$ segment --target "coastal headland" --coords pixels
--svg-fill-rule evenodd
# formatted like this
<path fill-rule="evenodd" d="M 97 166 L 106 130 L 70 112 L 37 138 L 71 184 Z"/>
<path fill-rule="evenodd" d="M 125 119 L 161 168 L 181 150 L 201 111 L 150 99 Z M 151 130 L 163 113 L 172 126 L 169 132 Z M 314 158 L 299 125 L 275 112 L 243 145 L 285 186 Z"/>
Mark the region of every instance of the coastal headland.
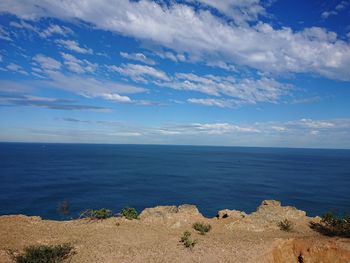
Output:
<path fill-rule="evenodd" d="M 168 206 L 160 206 L 144 209 L 136 220 L 131 220 L 121 217 L 112 217 L 101 220 L 92 220 L 88 218 L 63 221 L 43 220 L 39 217 L 32 217 L 21 215 L 0 216 L 0 263 L 13 262 L 13 253 L 21 253 L 27 246 L 50 245 L 69 243 L 74 247 L 75 254 L 66 262 L 78 263 L 95 262 L 183 262 L 222 262 L 301 263 L 319 262 L 328 263 L 350 263 L 350 238 L 327 236 L 309 226 L 320 224 L 321 217 L 308 217 L 305 212 L 290 206 L 282 206 L 280 202 L 273 200 L 264 200 L 256 211 L 250 214 L 234 210 L 221 210 L 215 218 L 205 218 L 194 205 Z M 185 231 L 191 232 L 190 238 L 195 241 L 191 247 L 187 247 L 180 240 Z M 205 225 L 210 225 L 210 231 L 204 234 L 197 231 L 192 227 L 195 222 Z"/>

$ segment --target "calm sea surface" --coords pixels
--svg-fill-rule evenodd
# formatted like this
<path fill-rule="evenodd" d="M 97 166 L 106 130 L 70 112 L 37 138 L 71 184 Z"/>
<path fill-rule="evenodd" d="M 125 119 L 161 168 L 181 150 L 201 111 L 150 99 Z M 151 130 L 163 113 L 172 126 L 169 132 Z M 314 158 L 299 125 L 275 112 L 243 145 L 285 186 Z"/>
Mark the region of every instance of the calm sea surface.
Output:
<path fill-rule="evenodd" d="M 129 145 L 43 144 L 0 143 L 0 214 L 16 214 L 39 215 L 45 218 L 63 219 L 57 212 L 57 205 L 65 199 L 71 203 L 71 217 L 76 217 L 83 209 L 107 207 L 117 213 L 122 207 L 132 206 L 140 210 L 149 206 L 190 203 L 197 205 L 202 213 L 207 216 L 214 216 L 218 210 L 225 208 L 243 210 L 247 212 L 254 211 L 262 199 L 279 199 L 284 204 L 293 205 L 305 211 L 310 215 L 321 214 L 329 210 L 341 212 L 350 212 L 350 150 L 289 149 L 267 148 L 177 146 Z"/>

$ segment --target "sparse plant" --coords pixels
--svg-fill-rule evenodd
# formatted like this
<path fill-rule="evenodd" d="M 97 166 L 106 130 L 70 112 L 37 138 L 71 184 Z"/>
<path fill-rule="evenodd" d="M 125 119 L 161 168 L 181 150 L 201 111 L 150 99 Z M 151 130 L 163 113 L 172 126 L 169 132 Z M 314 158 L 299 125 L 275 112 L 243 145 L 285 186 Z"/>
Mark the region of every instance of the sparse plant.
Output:
<path fill-rule="evenodd" d="M 185 231 L 180 239 L 180 242 L 184 244 L 183 245 L 187 248 L 192 249 L 195 245 L 196 243 L 197 245 L 197 240 L 193 240 L 189 237 L 191 237 L 191 233 L 189 231 Z"/>
<path fill-rule="evenodd" d="M 80 218 L 84 218 L 95 219 L 99 220 L 102 219 L 106 219 L 112 216 L 112 211 L 108 209 L 104 208 L 95 210 L 89 209 L 84 211 L 80 214 Z"/>
<path fill-rule="evenodd" d="M 334 236 L 345 237 L 350 238 L 350 215 L 348 215 L 338 216 L 331 212 L 329 212 L 324 215 L 323 215 L 320 223 L 311 222 L 310 225 L 311 228 L 325 235 L 330 236 Z"/>
<path fill-rule="evenodd" d="M 211 230 L 211 226 L 210 224 L 206 224 L 199 222 L 195 222 L 197 223 L 194 223 L 192 227 L 202 235 L 204 235 Z"/>
<path fill-rule="evenodd" d="M 60 215 L 64 215 L 64 216 L 69 214 L 70 212 L 70 204 L 68 200 L 65 200 L 61 202 L 58 205 L 57 210 Z"/>
<path fill-rule="evenodd" d="M 280 229 L 281 230 L 287 232 L 291 232 L 293 229 L 293 222 L 287 219 L 285 219 L 281 221 L 277 224 Z"/>
<path fill-rule="evenodd" d="M 25 248 L 23 253 L 22 253 L 13 257 L 16 263 L 60 263 L 64 262 L 68 259 L 75 254 L 74 247 L 68 243 L 52 246 L 46 245 L 30 246 Z"/>
<path fill-rule="evenodd" d="M 131 207 L 126 207 L 128 208 L 123 208 L 120 213 L 120 215 L 130 220 L 135 219 L 139 218 L 138 217 L 138 213 L 136 209 Z"/>

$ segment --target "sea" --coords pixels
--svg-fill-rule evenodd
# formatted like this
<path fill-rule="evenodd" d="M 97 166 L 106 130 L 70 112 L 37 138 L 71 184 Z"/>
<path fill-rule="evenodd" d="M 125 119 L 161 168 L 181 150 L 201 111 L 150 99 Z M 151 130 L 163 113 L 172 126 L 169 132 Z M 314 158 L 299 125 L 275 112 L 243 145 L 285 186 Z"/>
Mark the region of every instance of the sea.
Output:
<path fill-rule="evenodd" d="M 329 211 L 340 213 L 350 212 L 350 150 L 271 148 L 193 146 L 145 145 L 59 144 L 43 143 L 0 143 L 0 215 L 15 214 L 35 215 L 47 219 L 64 220 L 78 217 L 81 212 L 87 209 L 109 208 L 116 214 L 124 207 L 133 207 L 140 211 L 145 208 L 160 205 L 195 204 L 202 214 L 208 217 L 214 217 L 218 211 L 225 208 L 253 212 L 263 199 L 271 199 L 280 200 L 283 205 L 291 205 L 307 212 L 309 216 L 321 215 Z M 64 201 L 69 204 L 69 214 L 63 215 L 59 213 L 58 208 Z"/>

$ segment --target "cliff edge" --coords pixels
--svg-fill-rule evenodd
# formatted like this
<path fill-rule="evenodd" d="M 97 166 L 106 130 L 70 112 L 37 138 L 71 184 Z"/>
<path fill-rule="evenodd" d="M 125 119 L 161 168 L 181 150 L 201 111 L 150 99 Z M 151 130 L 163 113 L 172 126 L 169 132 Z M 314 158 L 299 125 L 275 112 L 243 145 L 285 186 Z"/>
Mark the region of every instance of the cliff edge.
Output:
<path fill-rule="evenodd" d="M 217 217 L 211 218 L 205 218 L 194 205 L 168 206 L 160 206 L 144 209 L 137 220 L 129 220 L 119 217 L 113 217 L 103 220 L 80 219 L 67 221 L 61 221 L 43 220 L 39 217 L 31 217 L 20 215 L 0 216 L 0 263 L 13 262 L 9 251 L 16 251 L 21 252 L 26 246 L 43 244 L 48 245 L 67 243 L 72 244 L 76 251 L 70 262 L 180 262 L 238 262 L 271 263 L 278 262 L 289 263 L 296 262 L 309 263 L 314 262 L 333 263 L 350 262 L 350 239 L 325 237 L 310 228 L 310 222 L 319 223 L 320 217 L 309 218 L 305 212 L 289 206 L 282 206 L 280 202 L 273 200 L 264 200 L 255 212 L 248 214 L 240 211 L 227 209 L 219 211 Z M 185 231 L 190 231 L 197 242 L 193 249 L 188 249 L 179 240 Z M 206 235 L 202 235 L 192 228 L 194 222 L 210 224 L 211 230 Z M 282 231 L 280 223 L 286 220 L 292 225 L 290 231 Z"/>

